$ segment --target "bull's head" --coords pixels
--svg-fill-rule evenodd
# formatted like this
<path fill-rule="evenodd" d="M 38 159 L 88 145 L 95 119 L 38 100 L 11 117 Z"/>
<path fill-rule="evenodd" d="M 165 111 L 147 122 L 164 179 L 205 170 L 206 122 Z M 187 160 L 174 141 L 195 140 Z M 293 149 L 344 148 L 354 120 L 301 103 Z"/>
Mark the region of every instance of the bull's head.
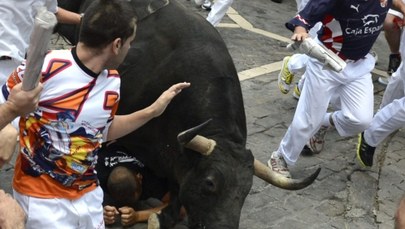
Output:
<path fill-rule="evenodd" d="M 251 152 L 239 146 L 231 146 L 199 135 L 200 131 L 210 122 L 209 121 L 183 132 L 178 135 L 178 141 L 184 148 L 186 154 L 191 154 L 190 150 L 201 155 L 197 163 L 193 164 L 188 171 L 181 171 L 183 173 L 180 184 L 180 199 L 189 214 L 188 217 L 190 228 L 213 228 L 217 229 L 234 228 L 238 228 L 240 212 L 245 199 L 252 185 L 253 174 L 271 184 L 284 189 L 295 190 L 304 188 L 311 184 L 316 178 L 320 172 L 320 168 L 315 171 L 312 175 L 304 179 L 289 179 L 274 172 L 258 160 L 254 159 Z M 155 217 L 151 219 L 150 223 L 155 225 L 159 223 Z M 197 207 L 196 203 L 200 203 Z"/>

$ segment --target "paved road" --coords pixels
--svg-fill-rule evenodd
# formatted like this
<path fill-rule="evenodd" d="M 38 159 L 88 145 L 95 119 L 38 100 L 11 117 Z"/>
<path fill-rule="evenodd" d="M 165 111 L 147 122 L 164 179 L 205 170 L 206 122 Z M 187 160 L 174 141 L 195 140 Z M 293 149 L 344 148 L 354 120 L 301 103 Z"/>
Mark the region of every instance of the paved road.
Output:
<path fill-rule="evenodd" d="M 263 229 L 278 228 L 282 229 L 349 228 L 385 229 L 393 228 L 393 217 L 397 204 L 405 189 L 404 179 L 405 175 L 403 168 L 405 164 L 402 154 L 405 134 L 399 131 L 386 140 L 377 150 L 376 166 L 369 170 L 362 170 L 355 162 L 356 137 L 343 138 L 332 130 L 327 133 L 325 150 L 321 154 L 310 157 L 301 157 L 296 166 L 291 168 L 293 176 L 300 177 L 311 172 L 319 165 L 322 169 L 320 175 L 313 185 L 301 191 L 286 191 L 267 184 L 256 178 L 242 210 L 240 229 Z M 274 3 L 269 0 L 251 0 L 249 1 L 236 1 L 218 28 L 226 43 L 233 58 L 242 83 L 248 124 L 248 145 L 257 159 L 266 162 L 271 151 L 276 149 L 290 122 L 296 106 L 296 100 L 290 95 L 282 95 L 277 88 L 277 75 L 283 56 L 292 54 L 285 49 L 291 34 L 282 24 L 295 14 L 295 0 L 286 0 L 281 4 Z M 375 82 L 375 108 L 378 108 L 384 88 L 377 80 L 387 65 L 388 49 L 382 33 L 373 49 L 379 54 L 379 62 L 374 71 L 373 78 Z M 10 181 L 13 170 L 10 164 L 0 174 L 0 187 L 10 191 Z M 180 0 L 188 8 L 205 17 L 207 12 L 196 8 L 192 1 Z M 132 228 L 146 228 L 144 224 Z M 61 47 L 60 44 L 53 47 Z"/>

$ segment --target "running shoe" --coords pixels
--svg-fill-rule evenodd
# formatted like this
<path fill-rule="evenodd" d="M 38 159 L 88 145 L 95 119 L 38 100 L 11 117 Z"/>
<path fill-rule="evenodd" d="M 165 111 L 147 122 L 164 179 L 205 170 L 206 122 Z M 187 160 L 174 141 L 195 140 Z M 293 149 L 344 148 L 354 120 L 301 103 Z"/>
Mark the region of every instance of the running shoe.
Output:
<path fill-rule="evenodd" d="M 287 94 L 289 92 L 290 88 L 290 86 L 294 78 L 294 74 L 289 71 L 288 67 L 288 63 L 291 57 L 292 56 L 285 56 L 283 60 L 281 69 L 279 74 L 278 75 L 278 86 L 280 90 L 283 94 Z"/>

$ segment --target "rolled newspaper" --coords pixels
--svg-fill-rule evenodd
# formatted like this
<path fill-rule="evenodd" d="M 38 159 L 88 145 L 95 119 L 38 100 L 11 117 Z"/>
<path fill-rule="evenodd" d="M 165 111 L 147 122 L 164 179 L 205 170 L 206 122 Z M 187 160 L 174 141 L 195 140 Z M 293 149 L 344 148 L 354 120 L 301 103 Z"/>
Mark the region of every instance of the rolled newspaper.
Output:
<path fill-rule="evenodd" d="M 23 90 L 28 91 L 34 89 L 38 85 L 40 78 L 41 74 L 41 70 L 51 37 L 54 28 L 57 23 L 57 20 L 55 14 L 50 12 L 44 7 L 40 7 L 35 18 L 35 22 L 33 31 L 31 35 L 30 42 L 27 55 L 26 65 L 26 69 L 25 69 L 22 87 Z"/>
<path fill-rule="evenodd" d="M 323 45 L 317 42 L 310 37 L 308 37 L 302 41 L 296 41 L 293 43 L 286 46 L 289 51 L 296 51 L 300 53 L 305 54 L 313 58 L 317 59 L 324 64 L 324 68 L 330 69 L 337 72 L 341 72 L 346 66 L 346 62 L 339 57 L 339 56 Z"/>

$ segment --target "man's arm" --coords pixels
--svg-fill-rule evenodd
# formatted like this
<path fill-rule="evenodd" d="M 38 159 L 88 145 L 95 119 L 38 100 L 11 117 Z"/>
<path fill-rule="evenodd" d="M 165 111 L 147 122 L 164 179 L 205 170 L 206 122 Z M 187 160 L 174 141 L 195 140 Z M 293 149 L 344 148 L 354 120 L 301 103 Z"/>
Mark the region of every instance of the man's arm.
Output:
<path fill-rule="evenodd" d="M 153 213 L 157 213 L 161 211 L 162 209 L 168 205 L 168 203 L 163 203 L 160 206 L 152 208 L 139 211 L 135 211 L 133 208 L 125 206 L 118 209 L 121 214 L 121 224 L 124 226 L 128 226 L 133 225 L 140 222 L 147 222 L 149 218 L 149 216 Z"/>
<path fill-rule="evenodd" d="M 58 11 L 55 14 L 57 19 L 59 23 L 68 24 L 80 24 L 81 19 L 81 15 L 77 13 L 66 10 L 60 7 L 58 7 Z"/>
<path fill-rule="evenodd" d="M 8 97 L 5 103 L 0 104 L 0 129 L 2 129 L 13 120 L 17 117 L 24 115 L 31 112 L 35 110 L 38 104 L 40 92 L 42 91 L 42 84 L 39 84 L 37 87 L 30 91 L 26 91 L 22 90 L 22 83 L 19 83 L 12 88 Z"/>
<path fill-rule="evenodd" d="M 152 119 L 161 115 L 164 111 L 173 98 L 182 91 L 182 89 L 189 87 L 190 83 L 183 82 L 185 83 L 179 83 L 172 86 L 167 90 L 163 92 L 161 96 L 150 106 L 141 110 L 137 111 L 127 115 L 116 115 L 113 120 L 109 128 L 107 137 L 107 141 L 113 140 L 124 136 L 139 128 Z"/>
<path fill-rule="evenodd" d="M 0 228 L 5 229 L 23 229 L 25 225 L 25 219 L 26 215 L 22 209 L 14 199 L 8 194 L 7 194 L 2 190 L 0 190 Z"/>
<path fill-rule="evenodd" d="M 401 12 L 404 16 L 405 14 L 405 3 L 401 0 L 393 0 L 393 4 L 394 8 Z M 405 16 L 403 19 L 403 24 L 405 24 Z"/>
<path fill-rule="evenodd" d="M 9 161 L 13 154 L 17 143 L 17 139 L 18 133 L 16 129 L 10 124 L 16 117 L 24 115 L 36 109 L 39 100 L 39 96 L 42 89 L 42 84 L 39 84 L 37 87 L 30 91 L 25 91 L 21 89 L 23 83 L 19 83 L 12 88 L 6 102 L 0 105 L 0 168 Z"/>

